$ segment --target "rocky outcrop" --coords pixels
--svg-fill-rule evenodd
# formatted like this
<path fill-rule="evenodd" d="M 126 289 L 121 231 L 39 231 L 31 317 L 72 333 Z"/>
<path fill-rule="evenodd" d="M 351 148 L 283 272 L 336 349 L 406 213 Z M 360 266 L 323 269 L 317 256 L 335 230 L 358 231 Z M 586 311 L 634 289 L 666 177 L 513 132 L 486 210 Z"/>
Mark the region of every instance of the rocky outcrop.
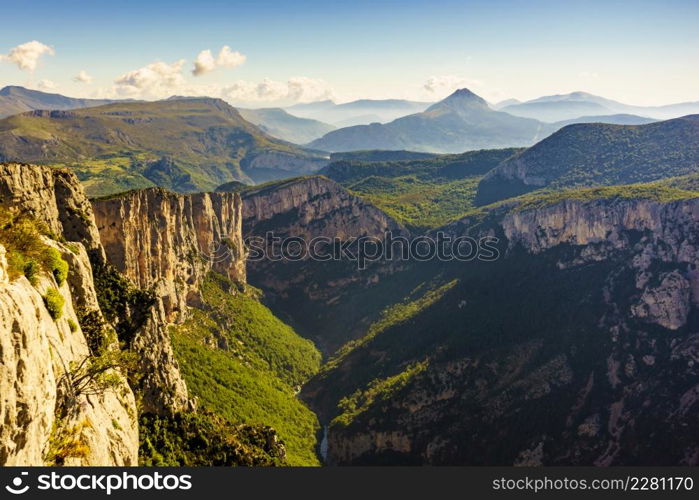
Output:
<path fill-rule="evenodd" d="M 0 323 L 3 376 L 1 381 L 4 403 L 0 409 L 0 416 L 4 423 L 0 440 L 0 463 L 7 465 L 39 465 L 58 462 L 67 465 L 137 465 L 138 449 L 138 432 L 135 400 L 123 374 L 115 370 L 112 375 L 119 381 L 104 391 L 88 388 L 82 393 L 70 394 L 70 378 L 78 366 L 92 356 L 73 304 L 92 301 L 73 296 L 69 282 L 59 286 L 52 277 L 44 276 L 35 287 L 24 277 L 0 284 Z M 56 321 L 50 316 L 42 296 L 51 288 L 58 289 L 65 302 L 62 316 Z M 86 284 L 91 283 L 91 276 L 82 274 L 78 267 L 70 271 Z M 84 265 L 83 269 L 89 269 L 87 255 L 83 249 L 80 257 Z M 66 254 L 72 251 L 56 244 Z M 0 268 L 7 263 L 0 259 Z"/>
<path fill-rule="evenodd" d="M 144 375 L 138 383 L 138 393 L 142 396 L 143 412 L 161 415 L 171 415 L 182 411 L 193 410 L 195 406 L 195 402 L 189 398 L 188 390 L 179 368 L 172 346 L 168 326 L 169 322 L 164 309 L 162 300 L 156 298 L 154 305 L 147 310 L 145 320 L 133 339 L 129 347 L 138 357 L 138 371 Z"/>
<path fill-rule="evenodd" d="M 169 321 L 180 321 L 186 314 L 187 304 L 198 299 L 199 286 L 209 270 L 214 270 L 236 281 L 245 282 L 245 252 L 241 234 L 242 208 L 240 197 L 233 193 L 203 193 L 188 195 L 177 194 L 158 188 L 130 192 L 111 198 L 92 201 L 100 236 L 109 262 L 141 288 L 153 290 L 162 299 L 165 315 Z"/>
<path fill-rule="evenodd" d="M 12 163 L 0 164 L 0 206 L 16 208 L 30 215 L 35 219 L 47 225 L 50 232 L 69 241 L 78 241 L 83 244 L 92 258 L 103 263 L 104 255 L 100 241 L 100 237 L 94 222 L 92 206 L 86 197 L 80 182 L 75 175 L 68 170 L 36 167 L 31 165 Z"/>
<path fill-rule="evenodd" d="M 25 276 L 14 277 L 9 273 L 7 250 L 0 245 L 0 417 L 0 465 L 41 465 L 54 463 L 68 465 L 136 465 L 138 457 L 137 411 L 134 396 L 120 368 L 115 365 L 106 372 L 108 385 L 88 377 L 84 384 L 76 381 L 95 358 L 90 346 L 96 340 L 107 350 L 119 348 L 116 339 L 108 328 L 97 333 L 87 331 L 81 321 L 88 316 L 101 318 L 92 272 L 91 258 L 99 262 L 103 254 L 89 202 L 85 197 L 75 176 L 65 171 L 26 165 L 0 164 L 0 190 L 3 208 L 24 214 L 46 228 L 49 236 L 37 235 L 33 244 L 54 249 L 68 265 L 67 279 L 63 280 L 46 271 L 35 272 L 31 281 Z M 50 314 L 48 304 L 51 293 L 60 313 Z M 101 337 L 88 339 L 89 334 Z"/>
<path fill-rule="evenodd" d="M 630 309 L 633 315 L 671 329 L 677 329 L 685 323 L 692 304 L 699 305 L 699 226 L 699 198 L 667 203 L 645 200 L 609 200 L 583 201 L 571 200 L 536 210 L 513 211 L 502 219 L 502 228 L 511 248 L 519 244 L 535 255 L 559 245 L 585 246 L 585 250 L 572 261 L 560 261 L 559 266 L 563 267 L 608 259 L 615 251 L 632 250 L 631 265 L 636 274 L 636 285 L 641 293 L 640 300 Z"/>

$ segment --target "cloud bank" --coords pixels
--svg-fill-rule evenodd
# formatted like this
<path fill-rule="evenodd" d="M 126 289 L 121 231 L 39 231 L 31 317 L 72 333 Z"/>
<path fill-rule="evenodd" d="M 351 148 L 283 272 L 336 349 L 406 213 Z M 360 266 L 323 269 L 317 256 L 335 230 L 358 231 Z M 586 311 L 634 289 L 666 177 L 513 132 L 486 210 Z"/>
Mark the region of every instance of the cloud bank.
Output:
<path fill-rule="evenodd" d="M 158 61 L 143 67 L 126 73 L 115 80 L 115 89 L 117 94 L 121 96 L 138 97 L 153 97 L 158 98 L 170 95 L 185 86 L 185 80 L 182 71 L 184 65 L 186 61 L 182 59 L 170 64 Z"/>
<path fill-rule="evenodd" d="M 173 95 L 218 97 L 238 105 L 253 105 L 262 103 L 282 105 L 332 98 L 333 94 L 332 89 L 324 80 L 301 76 L 292 77 L 285 81 L 279 81 L 266 78 L 258 82 L 239 80 L 231 84 L 201 84 L 188 82 L 183 71 L 186 61 L 183 59 L 170 64 L 163 62 L 155 62 L 141 68 L 125 73 L 115 80 L 112 94 L 116 96 L 138 98 L 165 98 Z M 218 67 L 231 67 L 241 64 L 245 57 L 224 46 L 215 61 L 209 51 L 201 51 L 195 63 L 195 68 L 200 68 L 199 73 L 210 71 Z"/>
<path fill-rule="evenodd" d="M 221 89 L 220 97 L 232 102 L 244 102 L 251 103 L 268 102 L 284 104 L 299 102 L 307 102 L 333 98 L 333 91 L 324 80 L 300 76 L 295 76 L 284 82 L 277 81 L 267 78 L 257 83 L 242 80 Z"/>

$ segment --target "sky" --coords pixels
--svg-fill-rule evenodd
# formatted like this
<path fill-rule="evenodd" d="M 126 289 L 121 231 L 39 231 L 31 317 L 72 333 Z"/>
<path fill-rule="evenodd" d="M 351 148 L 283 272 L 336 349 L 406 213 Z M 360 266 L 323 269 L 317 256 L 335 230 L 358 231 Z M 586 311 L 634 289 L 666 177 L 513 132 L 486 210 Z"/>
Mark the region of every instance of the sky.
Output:
<path fill-rule="evenodd" d="M 233 104 L 256 107 L 284 105 L 330 98 L 339 103 L 362 98 L 402 98 L 425 101 L 438 101 L 457 88 L 466 87 L 492 102 L 511 98 L 526 99 L 581 90 L 631 104 L 652 105 L 699 100 L 699 0 L 632 1 L 498 1 L 437 0 L 423 1 L 215 1 L 143 0 L 135 1 L 0 1 L 0 86 L 13 84 L 78 97 L 123 97 L 155 99 L 176 95 L 207 95 L 224 98 Z"/>

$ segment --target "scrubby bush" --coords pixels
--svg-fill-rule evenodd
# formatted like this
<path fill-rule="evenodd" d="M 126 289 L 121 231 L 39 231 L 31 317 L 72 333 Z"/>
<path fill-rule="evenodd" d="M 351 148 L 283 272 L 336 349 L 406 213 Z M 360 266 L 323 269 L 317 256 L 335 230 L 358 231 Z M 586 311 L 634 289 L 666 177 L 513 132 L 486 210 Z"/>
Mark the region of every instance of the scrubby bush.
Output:
<path fill-rule="evenodd" d="M 259 292 L 246 287 L 239 287 L 222 275 L 210 273 L 202 287 L 202 306 L 192 309 L 192 317 L 182 324 L 171 327 L 173 347 L 191 395 L 198 398 L 200 408 L 216 413 L 229 422 L 271 425 L 285 442 L 288 465 L 319 465 L 315 450 L 319 424 L 315 415 L 295 395 L 298 386 L 318 371 L 320 355 L 312 343 L 298 336 L 291 327 L 278 319 L 258 300 Z"/>
<path fill-rule="evenodd" d="M 143 323 L 147 316 L 146 313 L 156 299 L 153 293 L 135 286 L 113 266 L 93 263 L 93 273 L 98 302 L 106 320 L 112 323 L 116 330 L 119 340 L 127 344 L 131 341 L 133 335 Z"/>
<path fill-rule="evenodd" d="M 54 248 L 48 248 L 45 254 L 45 261 L 48 269 L 50 270 L 59 286 L 64 283 L 67 277 L 69 267 L 67 262 L 62 257 L 59 251 Z"/>
<path fill-rule="evenodd" d="M 46 292 L 44 296 L 43 295 L 44 302 L 49 313 L 54 320 L 58 320 L 62 314 L 65 301 L 63 297 L 57 289 L 53 288 L 49 288 Z"/>
<path fill-rule="evenodd" d="M 32 285 L 36 285 L 40 272 L 51 272 L 59 286 L 66 280 L 69 268 L 68 264 L 62 257 L 59 251 L 47 245 L 42 239 L 42 235 L 48 236 L 50 232 L 45 226 L 25 214 L 20 214 L 3 209 L 0 213 L 0 242 L 5 248 L 7 252 L 8 270 L 11 279 L 15 279 L 22 275 L 26 276 Z"/>
<path fill-rule="evenodd" d="M 285 464 L 285 450 L 282 444 L 276 440 L 276 434 L 273 428 L 260 425 L 232 425 L 224 419 L 210 412 L 200 411 L 196 413 L 182 413 L 169 417 L 146 414 L 141 416 L 139 424 L 139 459 L 140 465 L 155 466 L 272 466 Z"/>
<path fill-rule="evenodd" d="M 41 269 L 39 264 L 34 260 L 28 260 L 24 266 L 23 271 L 25 276 L 34 287 L 37 283 L 39 274 Z"/>

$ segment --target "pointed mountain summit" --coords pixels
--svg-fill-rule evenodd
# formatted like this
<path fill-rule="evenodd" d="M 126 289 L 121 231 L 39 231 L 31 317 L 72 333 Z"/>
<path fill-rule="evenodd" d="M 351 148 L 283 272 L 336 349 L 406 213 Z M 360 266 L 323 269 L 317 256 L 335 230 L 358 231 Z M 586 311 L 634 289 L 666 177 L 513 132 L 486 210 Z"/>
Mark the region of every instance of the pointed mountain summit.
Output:
<path fill-rule="evenodd" d="M 421 112 L 399 118 L 389 123 L 347 127 L 333 131 L 309 144 L 315 148 L 332 152 L 374 149 L 423 151 L 438 153 L 454 153 L 477 149 L 530 145 L 542 138 L 541 134 L 547 130 L 536 120 L 517 117 L 491 109 L 485 100 L 468 89 L 462 88 Z"/>
<path fill-rule="evenodd" d="M 429 107 L 426 111 L 431 111 L 445 109 L 450 109 L 460 111 L 471 108 L 482 109 L 489 109 L 488 103 L 482 98 L 465 87 L 457 90 L 443 100 L 436 103 Z"/>

